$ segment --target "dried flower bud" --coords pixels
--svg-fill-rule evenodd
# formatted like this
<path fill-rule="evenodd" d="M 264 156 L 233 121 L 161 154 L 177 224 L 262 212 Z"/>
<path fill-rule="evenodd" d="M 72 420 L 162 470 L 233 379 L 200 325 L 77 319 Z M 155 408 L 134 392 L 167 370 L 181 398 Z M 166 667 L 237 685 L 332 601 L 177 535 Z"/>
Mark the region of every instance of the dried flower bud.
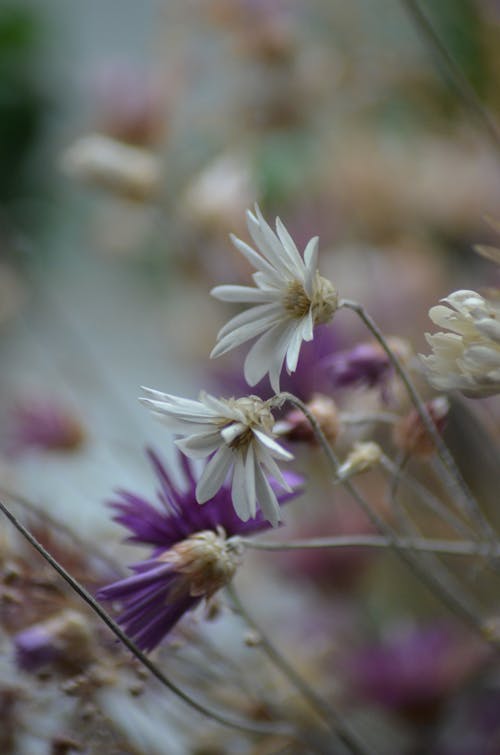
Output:
<path fill-rule="evenodd" d="M 64 154 L 62 160 L 63 170 L 70 176 L 118 195 L 139 201 L 144 201 L 153 197 L 159 191 L 161 175 L 159 162 L 153 153 L 145 149 L 131 146 L 99 134 L 91 134 L 77 140 Z"/>
<path fill-rule="evenodd" d="M 359 442 L 354 444 L 353 448 L 337 471 L 337 477 L 342 480 L 346 479 L 371 468 L 379 462 L 382 455 L 382 451 L 379 445 L 371 441 L 366 442 Z"/>
<path fill-rule="evenodd" d="M 164 560 L 170 564 L 177 574 L 182 575 L 181 583 L 187 583 L 189 595 L 193 597 L 202 597 L 209 598 L 216 592 L 231 581 L 240 562 L 241 552 L 236 540 L 227 540 L 223 529 L 219 527 L 217 533 L 211 530 L 202 531 L 192 535 L 176 544 L 157 560 Z M 184 584 L 176 589 L 184 590 L 186 585 Z"/>
<path fill-rule="evenodd" d="M 67 667 L 74 670 L 75 666 L 80 667 L 88 662 L 90 658 L 90 632 L 88 624 L 80 614 L 72 610 L 67 610 L 47 620 L 33 625 L 15 635 L 14 640 L 17 664 L 20 669 L 34 673 L 44 666 L 55 664 L 59 667 Z"/>
<path fill-rule="evenodd" d="M 340 431 L 340 423 L 338 410 L 334 401 L 328 397 L 321 394 L 315 394 L 312 399 L 307 405 L 308 409 L 318 422 L 321 429 L 332 446 L 336 441 Z M 287 414 L 284 419 L 275 425 L 274 431 L 285 436 L 289 441 L 316 443 L 317 441 L 311 424 L 300 410 L 294 409 Z"/>
<path fill-rule="evenodd" d="M 393 431 L 393 439 L 396 446 L 407 454 L 414 455 L 423 458 L 431 456 L 435 450 L 435 446 L 416 409 L 412 409 L 409 413 L 395 424 Z M 426 403 L 426 407 L 437 430 L 440 434 L 443 432 L 449 409 L 449 401 L 444 397 L 438 397 Z"/>

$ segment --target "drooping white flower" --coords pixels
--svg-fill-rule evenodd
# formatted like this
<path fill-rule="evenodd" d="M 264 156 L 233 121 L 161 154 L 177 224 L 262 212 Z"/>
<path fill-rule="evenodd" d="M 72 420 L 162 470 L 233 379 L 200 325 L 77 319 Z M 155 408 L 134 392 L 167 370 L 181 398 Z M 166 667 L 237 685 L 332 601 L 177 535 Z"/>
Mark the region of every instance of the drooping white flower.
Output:
<path fill-rule="evenodd" d="M 211 358 L 219 356 L 248 341 L 257 337 L 246 358 L 244 365 L 245 380 L 252 386 L 256 384 L 268 373 L 273 390 L 278 394 L 280 373 L 285 359 L 288 373 L 295 372 L 302 342 L 312 340 L 314 325 L 330 321 L 337 307 L 338 300 L 337 292 L 328 280 L 320 276 L 317 269 L 318 251 L 318 238 L 314 237 L 308 243 L 302 257 L 288 232 L 278 217 L 276 221 L 276 233 L 268 226 L 257 205 L 254 213 L 247 211 L 248 228 L 258 252 L 236 237 L 231 237 L 234 245 L 257 270 L 253 275 L 255 286 L 225 285 L 215 287 L 211 293 L 220 300 L 254 305 L 231 319 L 218 333 L 216 345 L 211 354 Z"/>
<path fill-rule="evenodd" d="M 488 300 L 474 291 L 462 290 L 453 293 L 442 300 L 445 304 L 432 307 L 428 314 L 434 323 L 450 332 L 438 332 L 434 334 L 426 334 L 426 339 L 434 352 L 428 356 L 421 356 L 429 382 L 440 391 L 458 390 L 470 397 L 482 397 L 500 393 L 500 303 Z"/>
<path fill-rule="evenodd" d="M 267 402 L 254 395 L 237 399 L 218 399 L 204 392 L 200 393 L 199 401 L 186 399 L 145 388 L 146 396 L 140 400 L 172 431 L 185 436 L 175 442 L 181 450 L 189 458 L 203 458 L 212 455 L 199 479 L 195 493 L 198 503 L 203 504 L 214 496 L 230 474 L 232 478 L 231 496 L 236 513 L 244 521 L 256 516 L 257 502 L 265 517 L 274 527 L 280 520 L 280 509 L 276 495 L 267 477 L 268 473 L 287 491 L 292 490 L 274 460 L 288 461 L 294 457 L 273 439 L 274 418 Z"/>

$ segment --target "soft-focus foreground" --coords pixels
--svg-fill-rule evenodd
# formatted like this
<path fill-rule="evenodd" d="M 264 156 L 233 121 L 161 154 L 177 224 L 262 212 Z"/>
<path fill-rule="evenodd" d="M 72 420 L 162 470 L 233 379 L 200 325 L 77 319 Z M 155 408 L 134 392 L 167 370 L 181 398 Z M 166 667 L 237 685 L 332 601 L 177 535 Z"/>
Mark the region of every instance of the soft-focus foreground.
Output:
<path fill-rule="evenodd" d="M 24 0 L 0 6 L 0 753 L 4 755 L 213 755 L 218 754 L 500 755 L 500 516 L 498 508 L 500 409 L 500 13 L 494 1 L 310 0 L 88 0 L 84 3 Z"/>

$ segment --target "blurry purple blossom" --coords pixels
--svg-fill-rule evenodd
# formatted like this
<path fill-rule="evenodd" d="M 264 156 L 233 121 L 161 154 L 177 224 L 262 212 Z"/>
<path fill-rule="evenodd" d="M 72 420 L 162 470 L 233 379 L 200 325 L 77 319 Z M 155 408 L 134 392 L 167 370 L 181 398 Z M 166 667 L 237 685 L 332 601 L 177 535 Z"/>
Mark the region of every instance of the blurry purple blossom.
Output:
<path fill-rule="evenodd" d="M 203 598 L 208 598 L 231 579 L 237 564 L 236 544 L 231 543 L 231 538 L 238 535 L 248 535 L 271 527 L 259 511 L 254 519 L 242 522 L 236 514 L 232 504 L 230 486 L 224 485 L 210 501 L 203 505 L 197 503 L 195 493 L 197 481 L 191 463 L 181 453 L 177 456 L 184 475 L 185 484 L 182 488 L 175 485 L 158 456 L 151 450 L 147 452 L 160 485 L 157 496 L 161 509 L 141 496 L 122 490 L 117 500 L 111 501 L 111 506 L 118 512 L 115 519 L 132 533 L 128 541 L 154 546 L 151 557 L 133 566 L 134 575 L 105 586 L 97 593 L 100 599 L 122 602 L 123 610 L 118 619 L 128 633 L 143 650 L 149 651 L 156 647 L 185 613 L 198 605 Z M 302 479 L 292 473 L 284 473 L 288 483 L 296 488 L 301 484 Z M 281 505 L 299 494 L 295 492 L 277 495 Z"/>
<path fill-rule="evenodd" d="M 443 623 L 435 623 L 423 627 L 399 629 L 382 641 L 365 647 L 358 651 L 351 660 L 349 667 L 350 683 L 357 696 L 397 712 L 416 722 L 430 719 L 439 711 L 440 703 L 464 681 L 477 667 L 484 655 L 484 648 L 451 626 Z"/>
<path fill-rule="evenodd" d="M 28 450 L 53 451 L 77 451 L 85 441 L 85 430 L 76 416 L 66 408 L 57 402 L 48 400 L 31 398 L 18 403 L 11 412 L 7 435 L 7 453 L 12 456 L 16 456 Z"/>

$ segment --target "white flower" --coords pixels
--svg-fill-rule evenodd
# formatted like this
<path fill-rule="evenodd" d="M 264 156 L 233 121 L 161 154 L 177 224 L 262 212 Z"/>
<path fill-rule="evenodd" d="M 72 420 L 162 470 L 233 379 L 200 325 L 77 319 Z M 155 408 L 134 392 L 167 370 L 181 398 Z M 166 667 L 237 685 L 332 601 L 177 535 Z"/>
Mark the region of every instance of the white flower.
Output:
<path fill-rule="evenodd" d="M 458 390 L 470 397 L 481 397 L 500 393 L 500 304 L 486 299 L 474 291 L 460 290 L 451 294 L 443 300 L 449 306 L 441 305 L 432 307 L 429 312 L 430 319 L 437 325 L 452 332 L 440 332 L 433 334 L 426 334 L 426 338 L 434 353 L 429 356 L 421 356 L 430 383 L 439 390 Z"/>
<path fill-rule="evenodd" d="M 256 515 L 257 501 L 266 519 L 274 526 L 280 521 L 280 508 L 275 494 L 266 476 L 266 471 L 287 491 L 291 490 L 274 459 L 288 461 L 294 457 L 271 437 L 275 422 L 268 403 L 255 396 L 233 399 L 217 399 L 204 392 L 200 393 L 199 401 L 186 399 L 144 388 L 147 395 L 140 400 L 152 410 L 155 415 L 174 432 L 186 436 L 175 442 L 184 454 L 192 458 L 204 458 L 213 454 L 198 482 L 196 489 L 196 500 L 201 504 L 212 498 L 223 484 L 230 472 L 232 476 L 232 501 L 237 514 L 244 522 Z"/>
<path fill-rule="evenodd" d="M 216 345 L 210 357 L 217 357 L 247 341 L 259 336 L 247 355 L 244 366 L 245 379 L 251 387 L 257 383 L 268 373 L 273 390 L 278 394 L 280 373 L 286 357 L 286 367 L 289 374 L 295 371 L 302 341 L 312 341 L 314 325 L 324 323 L 331 319 L 337 307 L 338 301 L 337 293 L 331 283 L 317 272 L 318 238 L 314 237 L 308 242 L 302 258 L 294 242 L 279 218 L 275 219 L 277 236 L 269 226 L 256 205 L 254 214 L 247 210 L 247 219 L 249 232 L 258 250 L 256 251 L 238 238 L 231 236 L 233 244 L 257 270 L 253 275 L 255 286 L 224 285 L 215 287 L 211 294 L 220 300 L 256 305 L 232 318 L 218 333 Z"/>

